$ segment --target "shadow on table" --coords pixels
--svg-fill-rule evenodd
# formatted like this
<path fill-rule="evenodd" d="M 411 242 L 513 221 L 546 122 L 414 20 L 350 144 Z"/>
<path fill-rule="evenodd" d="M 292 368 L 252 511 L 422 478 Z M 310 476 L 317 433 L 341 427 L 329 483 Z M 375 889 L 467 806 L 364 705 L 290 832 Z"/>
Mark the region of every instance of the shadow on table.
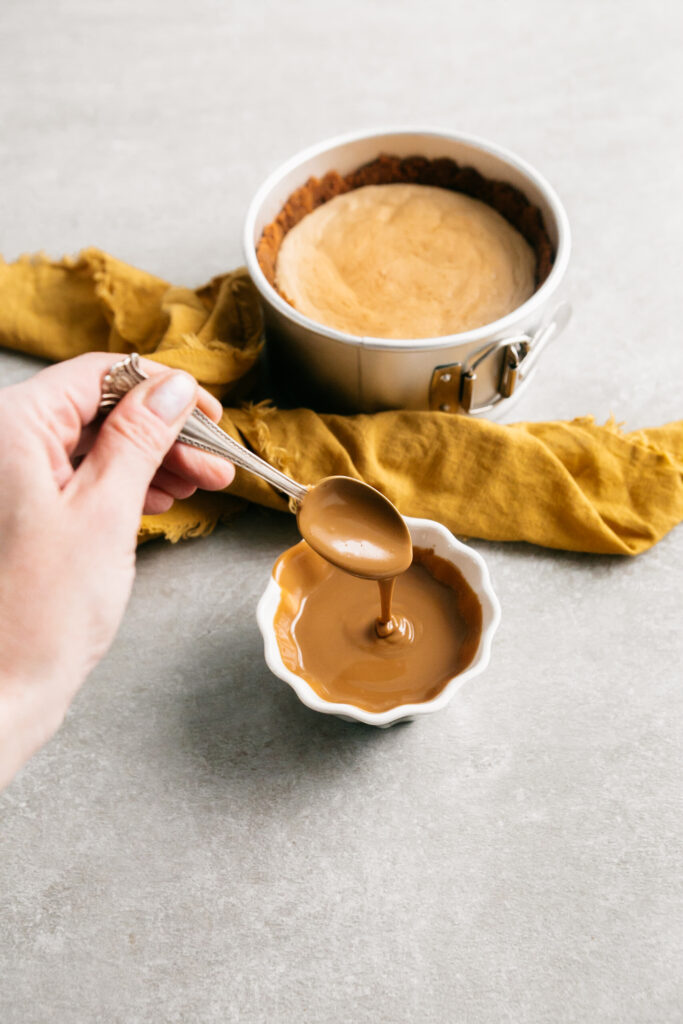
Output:
<path fill-rule="evenodd" d="M 348 771 L 355 761 L 373 749 L 394 742 L 403 729 L 382 730 L 315 712 L 305 707 L 287 685 L 272 675 L 264 664 L 261 637 L 257 634 L 241 642 L 238 652 L 232 647 L 219 666 L 203 665 L 211 682 L 205 682 L 189 693 L 183 707 L 181 727 L 183 748 L 202 776 L 239 782 L 240 775 L 293 773 L 321 777 L 337 770 Z M 233 666 L 248 665 L 248 669 L 242 677 Z"/>
<path fill-rule="evenodd" d="M 258 778 L 266 787 L 272 778 L 291 780 L 335 775 L 390 742 L 387 731 L 352 723 L 311 711 L 299 702 L 292 690 L 269 672 L 264 660 L 263 643 L 255 618 L 256 603 L 276 556 L 299 538 L 292 517 L 253 508 L 198 547 L 172 551 L 174 576 L 181 579 L 184 572 L 205 575 L 207 588 L 219 586 L 221 579 L 229 594 L 211 602 L 199 598 L 180 629 L 194 631 L 193 643 L 174 645 L 173 674 L 175 681 L 168 694 L 166 712 L 171 718 L 164 742 L 173 744 L 173 756 L 164 760 L 174 773 L 174 785 L 205 786 L 232 793 L 237 788 L 249 789 Z M 150 587 L 154 586 L 154 561 L 170 555 L 165 548 L 141 552 L 142 577 L 145 582 L 144 569 L 149 568 Z M 227 585 L 215 566 L 231 565 Z M 203 625 L 200 612 L 210 616 L 207 630 L 197 632 Z M 404 730 L 392 730 L 396 737 Z"/>

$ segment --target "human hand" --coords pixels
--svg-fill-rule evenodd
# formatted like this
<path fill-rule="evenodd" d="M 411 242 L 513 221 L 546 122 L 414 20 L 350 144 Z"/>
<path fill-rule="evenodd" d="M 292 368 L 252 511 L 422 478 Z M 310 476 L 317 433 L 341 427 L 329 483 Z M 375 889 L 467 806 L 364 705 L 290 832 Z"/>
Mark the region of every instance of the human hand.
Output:
<path fill-rule="evenodd" d="M 111 644 L 124 612 L 134 579 L 136 538 L 141 512 L 155 514 L 169 509 L 175 498 L 189 497 L 198 487 L 212 491 L 227 487 L 235 473 L 230 463 L 173 441 L 196 403 L 214 422 L 219 420 L 222 406 L 188 375 L 143 359 L 142 366 L 151 376 L 125 396 L 96 431 L 95 425 L 103 375 L 118 357 L 111 353 L 93 353 L 47 368 L 28 381 L 0 391 L 0 629 L 0 788 L 56 730 L 80 685 Z"/>

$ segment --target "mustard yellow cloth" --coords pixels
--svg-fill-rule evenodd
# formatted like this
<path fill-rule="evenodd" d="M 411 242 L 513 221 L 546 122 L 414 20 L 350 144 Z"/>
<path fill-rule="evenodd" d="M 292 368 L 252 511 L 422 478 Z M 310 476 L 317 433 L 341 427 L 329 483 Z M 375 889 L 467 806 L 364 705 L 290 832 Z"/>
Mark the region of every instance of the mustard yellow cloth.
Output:
<path fill-rule="evenodd" d="M 612 423 L 598 427 L 590 416 L 567 422 L 522 423 L 508 426 L 435 412 L 396 411 L 366 416 L 319 415 L 308 409 L 282 411 L 271 407 L 240 405 L 261 347 L 261 321 L 257 295 L 244 269 L 218 277 L 200 289 L 179 288 L 91 247 L 76 258 L 54 261 L 41 256 L 0 264 L 0 345 L 56 361 L 88 351 L 139 352 L 166 365 L 187 370 L 228 405 L 222 419 L 222 428 L 297 479 L 308 484 L 335 472 L 360 477 L 384 492 L 405 514 L 438 519 L 456 533 L 485 539 L 525 541 L 553 548 L 599 553 L 634 554 L 647 550 L 683 518 L 683 421 L 626 434 Z M 176 504 L 168 514 L 142 518 L 141 539 L 164 536 L 172 540 L 208 533 L 234 506 L 234 496 L 201 494 Z M 285 511 L 286 503 L 270 486 L 239 470 L 229 494 Z"/>

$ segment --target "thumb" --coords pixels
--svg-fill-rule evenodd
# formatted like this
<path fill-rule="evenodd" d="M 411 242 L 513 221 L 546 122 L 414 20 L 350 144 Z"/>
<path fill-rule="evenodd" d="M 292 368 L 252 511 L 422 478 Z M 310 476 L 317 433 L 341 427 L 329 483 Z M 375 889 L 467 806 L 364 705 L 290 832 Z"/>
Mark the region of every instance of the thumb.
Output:
<path fill-rule="evenodd" d="M 179 370 L 157 375 L 138 384 L 120 400 L 102 424 L 94 444 L 74 475 L 73 482 L 79 491 L 89 491 L 96 487 L 107 500 L 131 509 L 137 516 L 141 513 L 148 488 L 163 459 L 170 449 L 195 403 L 197 395 L 197 382 L 189 375 Z"/>

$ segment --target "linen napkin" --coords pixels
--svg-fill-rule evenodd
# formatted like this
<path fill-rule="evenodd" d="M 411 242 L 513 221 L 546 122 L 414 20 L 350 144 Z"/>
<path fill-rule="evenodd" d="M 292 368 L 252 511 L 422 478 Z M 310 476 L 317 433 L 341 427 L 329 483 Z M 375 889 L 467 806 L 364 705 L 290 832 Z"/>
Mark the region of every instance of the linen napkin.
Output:
<path fill-rule="evenodd" d="M 524 541 L 553 548 L 596 553 L 636 554 L 649 548 L 683 519 L 683 421 L 623 434 L 613 421 L 601 427 L 589 416 L 574 420 L 506 425 L 439 412 L 395 411 L 353 416 L 319 414 L 309 409 L 280 410 L 266 404 L 243 404 L 261 347 L 262 326 L 258 296 L 244 268 L 215 278 L 199 289 L 177 287 L 91 247 L 77 257 L 54 261 L 40 255 L 0 264 L 0 345 L 52 360 L 66 359 L 87 351 L 138 352 L 165 365 L 186 370 L 227 405 L 220 426 L 269 461 L 306 485 L 337 472 L 361 478 L 385 493 L 404 514 L 436 519 L 458 534 L 492 540 Z M 236 497 L 286 511 L 287 501 L 261 480 L 239 469 L 227 494 L 200 494 L 176 503 L 168 513 L 141 519 L 140 540 L 163 536 L 173 541 L 210 532 L 218 521 L 234 511 Z"/>

